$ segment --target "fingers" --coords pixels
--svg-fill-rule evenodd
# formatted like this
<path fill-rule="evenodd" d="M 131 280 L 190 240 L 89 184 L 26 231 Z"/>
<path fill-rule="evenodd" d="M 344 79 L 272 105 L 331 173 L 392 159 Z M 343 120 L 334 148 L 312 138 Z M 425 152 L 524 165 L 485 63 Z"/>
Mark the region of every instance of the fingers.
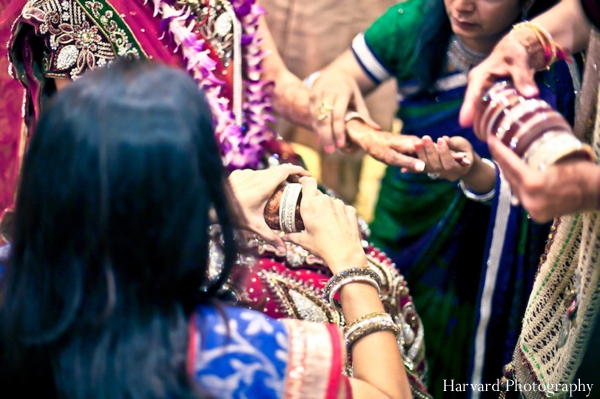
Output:
<path fill-rule="evenodd" d="M 332 135 L 335 141 L 335 146 L 338 148 L 344 148 L 346 143 L 346 138 L 345 117 L 348 107 L 348 103 L 349 99 L 345 98 L 341 98 L 337 97 L 335 101 L 333 113 L 331 120 Z"/>
<path fill-rule="evenodd" d="M 441 161 L 439 157 L 437 145 L 435 144 L 430 136 L 426 135 L 422 137 L 423 149 L 426 158 L 427 170 L 430 171 L 438 171 L 443 169 Z"/>
<path fill-rule="evenodd" d="M 275 172 L 280 183 L 286 180 L 289 176 L 293 175 L 304 176 L 308 176 L 311 174 L 307 170 L 302 167 L 298 165 L 288 164 L 283 164 L 276 166 L 269 169 Z"/>
<path fill-rule="evenodd" d="M 452 156 L 454 160 L 463 166 L 467 166 L 472 164 L 474 159 L 473 148 L 470 142 L 463 137 L 459 136 L 455 136 L 448 138 L 447 136 L 443 136 L 445 142 L 450 150 Z"/>
<path fill-rule="evenodd" d="M 496 82 L 503 77 L 510 77 L 518 91 L 526 97 L 532 97 L 538 95 L 538 89 L 534 80 L 535 69 L 532 65 L 531 56 L 516 35 L 506 35 L 496 46 L 487 59 L 469 73 L 467 88 L 459 116 L 459 122 L 461 126 L 466 127 L 473 125 L 475 117 L 479 112 L 482 105 L 481 99 L 486 91 Z M 476 131 L 477 137 L 485 141 L 485 132 Z"/>
<path fill-rule="evenodd" d="M 472 163 L 471 156 L 472 148 L 468 142 L 464 138 L 458 137 L 451 139 L 445 136 L 439 138 L 434 143 L 431 137 L 426 135 L 422 137 L 422 142 L 415 145 L 417 156 L 427 165 L 426 170 L 429 173 L 435 173 L 448 180 L 453 181 L 461 177 L 469 171 L 469 167 Z M 406 168 L 402 168 L 402 172 L 413 172 Z M 454 150 L 464 149 L 464 151 L 456 151 Z"/>
<path fill-rule="evenodd" d="M 425 156 L 422 158 L 416 158 L 407 154 L 415 154 L 418 156 L 420 147 L 422 149 L 422 140 L 416 136 L 400 135 L 391 135 L 390 133 L 377 133 L 377 136 L 381 137 L 385 134 L 387 135 L 389 141 L 384 144 L 384 155 L 376 158 L 381 160 L 387 164 L 401 167 L 403 171 L 406 171 L 419 173 L 425 171 L 426 165 Z"/>
<path fill-rule="evenodd" d="M 451 170 L 455 168 L 460 161 L 456 159 L 454 154 L 450 149 L 448 145 L 446 140 L 440 138 L 437 143 L 438 153 L 441 164 L 443 169 L 447 170 Z"/>
<path fill-rule="evenodd" d="M 384 162 L 389 165 L 401 167 L 403 172 L 407 172 L 420 173 L 425 171 L 426 166 L 425 162 L 417 158 L 392 151 L 385 158 Z"/>
<path fill-rule="evenodd" d="M 511 68 L 511 73 L 513 82 L 517 91 L 523 95 L 523 96 L 528 98 L 538 96 L 539 90 L 535 82 L 534 77 L 535 71 L 529 68 Z"/>
<path fill-rule="evenodd" d="M 291 233 L 285 234 L 284 239 L 297 245 L 299 245 L 304 248 L 307 248 L 308 245 L 306 243 L 307 235 L 306 231 L 302 231 L 302 232 Z"/>
<path fill-rule="evenodd" d="M 468 78 L 468 83 L 463 103 L 460 110 L 459 117 L 459 124 L 464 127 L 468 127 L 473 125 L 475 115 L 481 105 L 481 99 L 483 95 L 491 85 L 489 79 L 490 77 L 489 72 L 479 66 L 470 71 Z M 475 133 L 480 140 L 485 140 L 485 137 L 479 135 L 477 131 Z"/>
<path fill-rule="evenodd" d="M 313 129 L 318 136 L 322 146 L 326 152 L 330 153 L 335 150 L 333 134 L 331 127 L 331 123 L 330 118 L 333 111 L 333 100 L 325 97 L 323 92 L 313 91 L 310 95 L 310 101 L 313 112 L 313 116 L 312 125 Z"/>
<path fill-rule="evenodd" d="M 334 153 L 336 148 L 344 148 L 346 141 L 345 116 L 350 102 L 352 98 L 352 88 L 350 87 L 343 91 L 325 96 L 323 92 L 311 94 L 311 103 L 314 108 L 315 116 L 312 124 L 314 130 L 317 134 L 326 153 Z M 352 81 L 355 86 L 356 84 Z"/>
<path fill-rule="evenodd" d="M 305 198 L 310 197 L 314 197 L 320 194 L 322 194 L 318 189 L 318 185 L 316 179 L 315 179 L 311 177 L 302 177 L 298 180 L 302 185 L 302 197 Z"/>
<path fill-rule="evenodd" d="M 282 238 L 265 224 L 265 228 L 257 228 L 255 232 L 261 236 L 266 242 L 276 248 L 279 253 L 286 251 L 286 247 L 284 242 Z"/>

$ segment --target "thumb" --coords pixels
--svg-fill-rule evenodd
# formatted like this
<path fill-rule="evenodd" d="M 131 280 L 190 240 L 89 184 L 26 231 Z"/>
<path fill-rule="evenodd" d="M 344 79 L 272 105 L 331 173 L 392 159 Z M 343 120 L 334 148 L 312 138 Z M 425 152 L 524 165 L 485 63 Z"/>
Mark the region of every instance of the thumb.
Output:
<path fill-rule="evenodd" d="M 519 93 L 528 98 L 534 97 L 539 94 L 539 90 L 536 84 L 534 79 L 534 75 L 535 71 L 529 70 L 524 71 L 518 70 L 514 72 L 512 77 L 515 87 Z"/>

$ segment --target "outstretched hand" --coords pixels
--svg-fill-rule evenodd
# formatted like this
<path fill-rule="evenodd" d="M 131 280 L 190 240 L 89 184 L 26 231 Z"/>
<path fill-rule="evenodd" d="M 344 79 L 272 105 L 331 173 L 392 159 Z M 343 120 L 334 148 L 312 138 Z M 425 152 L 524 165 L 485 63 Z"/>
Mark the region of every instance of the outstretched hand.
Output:
<path fill-rule="evenodd" d="M 285 244 L 280 236 L 269 228 L 265 221 L 264 215 L 264 211 L 267 201 L 276 190 L 278 186 L 292 175 L 306 176 L 310 173 L 300 166 L 288 164 L 281 165 L 264 170 L 257 171 L 248 169 L 233 171 L 229 177 L 229 182 L 234 196 L 237 200 L 240 206 L 244 218 L 240 227 L 244 229 L 249 230 L 259 235 L 269 244 L 275 247 L 279 251 L 285 251 Z"/>
<path fill-rule="evenodd" d="M 426 164 L 425 172 L 438 175 L 438 177 L 453 181 L 460 179 L 464 176 L 469 173 L 473 164 L 475 155 L 471 144 L 464 138 L 459 136 L 455 136 L 451 138 L 445 136 L 434 142 L 431 137 L 426 135 L 422 137 L 422 143 L 417 146 L 417 157 Z"/>
<path fill-rule="evenodd" d="M 302 185 L 302 200 L 300 204 L 300 211 L 305 227 L 302 232 L 286 234 L 286 239 L 301 246 L 324 260 L 335 275 L 346 268 L 366 264 L 366 257 L 361 244 L 361 237 L 358 224 L 356 210 L 339 199 L 334 199 L 318 190 L 316 179 L 308 177 L 302 177 L 300 181 Z"/>
<path fill-rule="evenodd" d="M 366 123 L 359 120 L 351 120 L 346 125 L 346 131 L 353 144 L 356 144 L 364 150 L 375 159 L 388 165 L 399 166 L 404 170 L 414 172 L 421 172 L 425 170 L 425 163 L 416 157 L 416 149 L 421 143 L 421 139 L 415 136 L 394 134 L 389 132 L 377 131 L 372 128 Z"/>

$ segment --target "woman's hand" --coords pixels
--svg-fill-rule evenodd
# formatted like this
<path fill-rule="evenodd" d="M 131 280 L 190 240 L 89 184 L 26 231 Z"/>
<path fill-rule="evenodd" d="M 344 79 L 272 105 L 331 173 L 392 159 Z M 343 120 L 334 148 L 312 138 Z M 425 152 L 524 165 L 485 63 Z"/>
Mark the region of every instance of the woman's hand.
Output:
<path fill-rule="evenodd" d="M 465 127 L 473 125 L 475 114 L 479 112 L 482 105 L 481 99 L 487 90 L 502 77 L 511 77 L 516 88 L 524 97 L 535 97 L 539 91 L 534 80 L 535 71 L 545 64 L 545 58 L 542 47 L 534 33 L 531 29 L 521 28 L 503 37 L 489 56 L 469 73 L 467 89 L 459 117 L 460 124 Z M 486 140 L 482 132 L 476 132 L 480 140 Z"/>
<path fill-rule="evenodd" d="M 345 116 L 348 109 L 352 109 L 359 113 L 365 122 L 373 128 L 379 130 L 379 125 L 372 120 L 363 97 L 363 93 L 367 93 L 376 87 L 374 83 L 363 70 L 352 51 L 348 49 L 339 56 L 327 67 L 320 71 L 320 75 L 313 83 L 311 89 L 310 104 L 312 112 L 312 123 L 313 131 L 317 133 L 326 152 L 331 153 L 337 148 L 343 149 L 346 145 Z"/>
<path fill-rule="evenodd" d="M 543 172 L 529 166 L 518 157 L 511 149 L 507 147 L 495 136 L 490 136 L 487 141 L 491 154 L 500 167 L 503 175 L 509 183 L 513 193 L 534 220 L 541 222 L 545 222 L 562 215 L 589 210 L 598 209 L 600 204 L 600 168 L 591 161 L 578 159 L 567 160 L 551 166 Z"/>
<path fill-rule="evenodd" d="M 355 209 L 338 199 L 334 199 L 318 190 L 316 179 L 308 177 L 303 177 L 299 180 L 302 184 L 302 199 L 300 205 L 300 211 L 305 227 L 304 231 L 296 233 L 287 234 L 286 238 L 325 260 L 334 274 L 351 267 L 363 267 L 366 263 L 366 257 L 361 244 L 361 238 Z"/>
<path fill-rule="evenodd" d="M 264 218 L 264 212 L 265 206 L 268 200 L 280 184 L 284 182 L 290 175 L 295 175 L 306 176 L 310 173 L 300 166 L 288 164 L 281 165 L 264 170 L 257 171 L 248 169 L 244 170 L 237 170 L 231 173 L 228 180 L 234 196 L 237 200 L 240 206 L 244 219 L 241 223 L 240 228 L 249 230 L 263 237 L 267 243 L 274 246 L 279 251 L 285 251 L 285 245 L 281 237 L 271 229 L 267 225 Z"/>
<path fill-rule="evenodd" d="M 355 144 L 359 146 L 377 160 L 388 165 L 399 166 L 406 170 L 413 172 L 421 172 L 425 170 L 425 163 L 414 156 L 406 154 L 416 154 L 416 149 L 421 142 L 421 139 L 415 136 L 394 134 L 389 132 L 377 131 L 366 123 L 354 118 L 346 124 L 346 129 L 349 139 Z"/>
<path fill-rule="evenodd" d="M 422 144 L 417 146 L 417 157 L 427 165 L 426 172 L 430 174 L 435 174 L 439 177 L 451 181 L 455 181 L 462 178 L 469 173 L 473 164 L 476 155 L 471 144 L 467 140 L 462 137 L 457 136 L 450 138 L 446 136 L 438 139 L 435 144 L 430 136 L 423 136 L 422 140 Z"/>

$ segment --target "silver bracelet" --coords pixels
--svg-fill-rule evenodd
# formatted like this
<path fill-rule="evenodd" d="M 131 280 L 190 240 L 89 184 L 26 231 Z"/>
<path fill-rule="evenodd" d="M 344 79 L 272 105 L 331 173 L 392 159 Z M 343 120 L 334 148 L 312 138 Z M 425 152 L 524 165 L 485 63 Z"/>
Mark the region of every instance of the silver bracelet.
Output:
<path fill-rule="evenodd" d="M 297 232 L 295 222 L 296 208 L 300 194 L 302 189 L 302 185 L 298 183 L 290 183 L 286 185 L 282 194 L 279 208 L 280 230 L 286 233 L 292 233 Z"/>
<path fill-rule="evenodd" d="M 314 84 L 321 74 L 321 71 L 315 71 L 305 78 L 302 83 L 307 89 L 311 90 Z"/>
<path fill-rule="evenodd" d="M 468 199 L 479 202 L 485 202 L 489 201 L 494 198 L 495 194 L 495 187 L 487 193 L 482 194 L 478 194 L 471 191 L 467 188 L 465 183 L 461 178 L 459 185 L 463 193 Z M 482 158 L 483 162 L 488 165 L 495 170 L 496 167 L 494 162 L 486 158 Z"/>

